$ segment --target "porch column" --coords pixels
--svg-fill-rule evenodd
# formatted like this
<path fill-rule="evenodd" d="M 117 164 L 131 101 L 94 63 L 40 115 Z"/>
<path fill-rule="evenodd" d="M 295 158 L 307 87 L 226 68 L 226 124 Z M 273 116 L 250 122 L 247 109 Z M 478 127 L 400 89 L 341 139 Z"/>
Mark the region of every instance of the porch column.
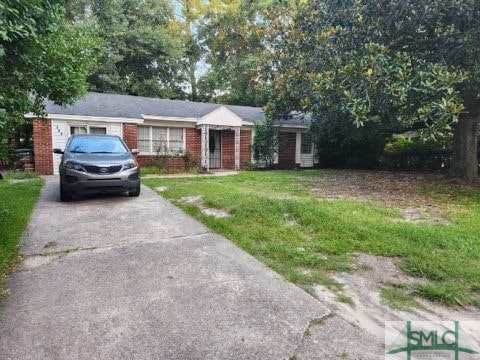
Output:
<path fill-rule="evenodd" d="M 240 127 L 235 127 L 235 170 L 239 170 L 240 168 Z"/>
<path fill-rule="evenodd" d="M 209 171 L 209 125 L 203 124 L 201 126 L 201 166 L 202 170 L 207 171 Z"/>

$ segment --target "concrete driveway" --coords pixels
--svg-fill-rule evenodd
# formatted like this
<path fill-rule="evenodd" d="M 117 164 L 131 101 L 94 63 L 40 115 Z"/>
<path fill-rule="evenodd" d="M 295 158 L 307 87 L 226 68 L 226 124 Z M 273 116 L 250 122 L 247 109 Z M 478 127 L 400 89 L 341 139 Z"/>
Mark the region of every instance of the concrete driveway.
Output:
<path fill-rule="evenodd" d="M 211 233 L 207 228 L 143 186 L 139 199 L 120 196 L 80 199 L 67 203 L 59 203 L 58 177 L 46 177 L 46 184 L 21 244 L 25 259 L 8 283 L 12 295 L 0 301 L 0 359 L 237 359 L 342 358 L 371 359 L 382 355 L 381 349 L 371 346 L 367 336 L 330 313 L 326 307 L 299 288 L 291 284 L 222 237 Z"/>

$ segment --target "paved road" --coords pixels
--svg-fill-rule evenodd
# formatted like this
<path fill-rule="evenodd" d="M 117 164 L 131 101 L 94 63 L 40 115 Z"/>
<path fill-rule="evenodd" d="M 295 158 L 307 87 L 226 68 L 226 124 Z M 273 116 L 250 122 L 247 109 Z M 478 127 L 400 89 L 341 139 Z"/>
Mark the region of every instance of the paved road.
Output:
<path fill-rule="evenodd" d="M 211 233 L 207 228 L 143 186 L 140 198 L 116 196 L 81 199 L 67 203 L 59 203 L 58 177 L 46 177 L 47 181 L 22 242 L 22 251 L 26 258 L 7 284 L 12 294 L 0 302 L 0 359 L 268 359 L 311 358 L 323 359 L 344 357 L 372 359 L 379 348 L 371 348 L 365 335 L 331 314 L 327 308 L 299 288 L 291 284 L 222 237 Z"/>

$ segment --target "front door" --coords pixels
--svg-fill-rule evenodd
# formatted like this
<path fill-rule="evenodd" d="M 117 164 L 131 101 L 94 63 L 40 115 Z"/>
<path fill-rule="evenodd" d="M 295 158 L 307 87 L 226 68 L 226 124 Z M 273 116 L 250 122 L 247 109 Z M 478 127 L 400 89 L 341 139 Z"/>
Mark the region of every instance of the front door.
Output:
<path fill-rule="evenodd" d="M 210 130 L 209 133 L 209 164 L 211 169 L 220 169 L 221 167 L 221 131 L 217 130 Z"/>

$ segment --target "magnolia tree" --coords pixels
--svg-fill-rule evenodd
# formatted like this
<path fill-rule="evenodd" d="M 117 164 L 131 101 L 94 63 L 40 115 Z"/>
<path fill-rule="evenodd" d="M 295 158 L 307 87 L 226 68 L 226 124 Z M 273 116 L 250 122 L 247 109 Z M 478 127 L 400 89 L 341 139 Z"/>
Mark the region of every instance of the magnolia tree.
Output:
<path fill-rule="evenodd" d="M 272 83 L 267 111 L 273 116 L 285 115 L 294 110 L 312 114 L 313 130 L 318 122 L 348 119 L 359 127 L 369 123 L 385 128 L 408 129 L 420 129 L 422 137 L 433 139 L 454 137 L 454 153 L 451 166 L 452 175 L 471 181 L 477 181 L 477 138 L 480 109 L 480 1 L 469 0 L 312 0 L 294 13 L 287 12 L 279 16 L 271 36 L 271 50 L 273 62 L 266 71 L 266 80 Z"/>

